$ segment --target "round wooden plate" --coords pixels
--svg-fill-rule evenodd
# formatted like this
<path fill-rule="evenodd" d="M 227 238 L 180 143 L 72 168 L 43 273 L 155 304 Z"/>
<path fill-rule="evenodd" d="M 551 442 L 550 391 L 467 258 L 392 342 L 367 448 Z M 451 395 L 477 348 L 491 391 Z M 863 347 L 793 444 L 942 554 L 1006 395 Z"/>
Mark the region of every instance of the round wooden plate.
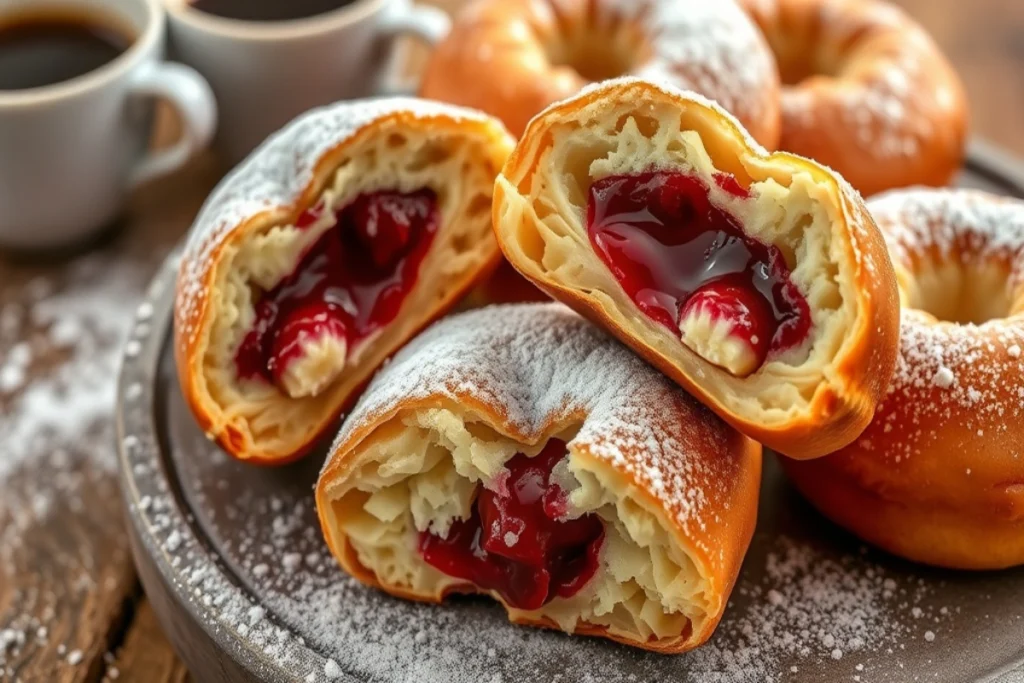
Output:
<path fill-rule="evenodd" d="M 169 341 L 176 261 L 172 256 L 152 284 L 125 354 L 119 397 L 118 430 L 122 485 L 134 555 L 145 590 L 172 642 L 199 681 L 411 681 L 419 682 L 648 681 L 1011 681 L 1024 675 L 1024 572 L 954 573 L 913 566 L 868 548 L 818 516 L 784 481 L 770 457 L 767 464 L 758 528 L 727 614 L 710 644 L 688 655 L 668 656 L 646 653 L 608 643 L 508 625 L 502 609 L 482 599 L 456 598 L 439 607 L 407 603 L 363 587 L 341 573 L 325 548 L 316 520 L 311 491 L 324 453 L 282 469 L 262 469 L 230 461 L 195 425 L 179 393 Z M 974 146 L 961 184 L 1024 197 L 1024 170 L 1015 161 L 983 145 Z"/>

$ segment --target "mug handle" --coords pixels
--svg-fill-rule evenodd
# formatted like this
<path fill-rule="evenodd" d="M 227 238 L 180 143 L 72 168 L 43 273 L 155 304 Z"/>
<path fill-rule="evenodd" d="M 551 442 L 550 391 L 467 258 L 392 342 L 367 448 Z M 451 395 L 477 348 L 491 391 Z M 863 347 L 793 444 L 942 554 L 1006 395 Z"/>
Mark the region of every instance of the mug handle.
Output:
<path fill-rule="evenodd" d="M 392 12 L 382 20 L 379 28 L 381 35 L 390 42 L 406 34 L 419 39 L 430 47 L 434 46 L 446 37 L 451 28 L 451 20 L 447 12 L 437 7 L 417 4 L 402 4 L 397 10 Z M 395 73 L 397 65 L 392 65 L 392 72 L 384 81 L 379 93 L 386 96 L 409 95 L 415 92 L 416 84 L 401 78 Z"/>
<path fill-rule="evenodd" d="M 182 120 L 183 130 L 180 139 L 170 148 L 153 152 L 140 161 L 130 174 L 128 181 L 131 188 L 180 169 L 194 154 L 208 146 L 215 132 L 217 121 L 217 106 L 211 87 L 200 74 L 188 66 L 170 62 L 161 62 L 147 65 L 136 72 L 130 86 L 132 93 L 137 96 L 164 99 L 174 106 Z"/>

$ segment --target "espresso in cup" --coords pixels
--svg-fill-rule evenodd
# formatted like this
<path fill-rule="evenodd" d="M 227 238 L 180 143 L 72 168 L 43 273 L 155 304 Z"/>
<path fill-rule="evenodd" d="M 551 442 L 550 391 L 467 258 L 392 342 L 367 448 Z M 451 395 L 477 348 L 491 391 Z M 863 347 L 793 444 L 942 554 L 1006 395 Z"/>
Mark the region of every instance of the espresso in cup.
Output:
<path fill-rule="evenodd" d="M 88 243 L 94 235 L 113 223 L 133 187 L 181 167 L 210 141 L 216 122 L 216 104 L 208 84 L 193 69 L 164 60 L 165 16 L 158 0 L 0 0 L 0 251 L 64 249 Z M 180 139 L 168 148 L 151 149 L 155 102 L 162 101 L 175 108 L 182 123 Z"/>
<path fill-rule="evenodd" d="M 234 165 L 272 134 L 305 111 L 340 100 L 413 90 L 415 85 L 398 78 L 394 67 L 398 51 L 394 49 L 401 36 L 417 37 L 433 45 L 447 33 L 451 21 L 438 7 L 420 5 L 411 0 L 162 0 L 169 14 L 171 42 L 175 58 L 195 68 L 209 81 L 216 95 L 221 120 L 214 145 L 223 161 Z"/>
<path fill-rule="evenodd" d="M 311 17 L 327 13 L 353 3 L 357 0 L 192 0 L 191 4 L 193 8 L 206 13 L 226 18 L 247 21 L 284 21 Z"/>
<path fill-rule="evenodd" d="M 111 62 L 125 52 L 135 40 L 129 29 L 109 18 L 93 14 L 49 11 L 45 12 L 28 12 L 0 19 L 0 90 L 23 90 L 48 86 L 85 75 Z"/>

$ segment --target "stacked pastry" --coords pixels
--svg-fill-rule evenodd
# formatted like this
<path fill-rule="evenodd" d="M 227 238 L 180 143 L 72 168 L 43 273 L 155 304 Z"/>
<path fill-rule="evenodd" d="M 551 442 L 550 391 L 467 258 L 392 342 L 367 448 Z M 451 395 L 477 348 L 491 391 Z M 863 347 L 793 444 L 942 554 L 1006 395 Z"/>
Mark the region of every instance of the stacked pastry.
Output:
<path fill-rule="evenodd" d="M 302 455 L 350 407 L 315 489 L 325 541 L 347 573 L 372 586 L 408 599 L 439 602 L 453 592 L 481 593 L 501 603 L 515 622 L 598 636 L 661 652 L 681 652 L 705 642 L 722 616 L 755 526 L 762 444 L 778 452 L 797 486 L 826 514 L 877 545 L 910 558 L 953 567 L 998 567 L 1024 562 L 1024 495 L 1020 469 L 1024 279 L 1024 205 L 979 194 L 921 190 L 888 195 L 869 205 L 842 177 L 816 161 L 761 146 L 792 145 L 855 170 L 875 164 L 889 134 L 936 152 L 931 161 L 907 164 L 899 181 L 945 181 L 962 153 L 962 111 L 956 83 L 927 37 L 900 13 L 875 3 L 835 4 L 835 15 L 808 1 L 749 3 L 768 40 L 737 6 L 722 2 L 482 2 L 468 9 L 428 70 L 427 91 L 499 114 L 521 135 L 517 145 L 498 119 L 476 110 L 428 101 L 397 99 L 341 103 L 302 117 L 268 142 L 221 184 L 199 216 L 184 254 L 176 312 L 176 345 L 181 384 L 201 426 L 236 458 L 276 464 Z M 852 97 L 870 100 L 909 76 L 910 63 L 936 79 L 933 101 L 904 83 L 906 129 L 869 122 L 862 157 L 833 147 L 850 136 L 799 132 L 798 125 L 836 119 L 835 108 Z M 535 288 L 561 303 L 492 306 L 436 321 L 500 262 L 500 252 Z M 470 79 L 488 62 L 510 80 L 479 78 L 480 88 L 454 87 L 454 64 Z M 674 84 L 629 76 L 581 88 L 584 81 L 623 71 L 672 76 Z"/>

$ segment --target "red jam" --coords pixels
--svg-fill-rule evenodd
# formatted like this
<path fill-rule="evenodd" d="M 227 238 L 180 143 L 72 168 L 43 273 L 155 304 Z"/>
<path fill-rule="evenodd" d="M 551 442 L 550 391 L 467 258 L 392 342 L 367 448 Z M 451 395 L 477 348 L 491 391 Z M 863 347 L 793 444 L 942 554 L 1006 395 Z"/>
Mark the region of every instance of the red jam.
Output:
<path fill-rule="evenodd" d="M 447 575 L 466 580 L 483 589 L 497 590 L 509 605 L 524 610 L 538 609 L 555 597 L 570 597 L 584 587 L 597 570 L 599 553 L 604 537 L 603 523 L 592 513 L 575 519 L 564 519 L 567 503 L 566 494 L 550 480 L 551 469 L 567 455 L 564 442 L 551 439 L 540 454 L 532 458 L 520 453 L 505 464 L 509 475 L 501 492 L 481 489 L 468 520 L 455 521 L 445 539 L 426 531 L 420 534 L 419 549 L 425 561 Z"/>
<path fill-rule="evenodd" d="M 236 364 L 240 378 L 276 380 L 291 361 L 302 353 L 302 340 L 328 334 L 344 339 L 350 348 L 392 321 L 417 278 L 420 267 L 440 224 L 435 193 L 423 188 L 413 193 L 379 192 L 361 195 L 336 214 L 336 226 L 325 232 L 303 257 L 297 268 L 274 288 L 259 295 L 255 306 L 256 320 L 237 353 Z M 304 212 L 295 223 L 299 229 L 309 228 L 321 218 L 325 207 L 319 205 Z"/>
<path fill-rule="evenodd" d="M 779 248 L 748 236 L 737 219 L 710 202 L 708 185 L 696 177 L 676 172 L 650 172 L 635 175 L 606 177 L 591 185 L 588 206 L 588 231 L 593 248 L 640 310 L 658 323 L 676 331 L 691 302 L 736 322 L 732 333 L 743 335 L 764 361 L 768 354 L 796 346 L 806 338 L 810 328 L 810 311 L 807 302 L 790 278 L 790 271 Z M 714 180 L 722 189 L 738 197 L 749 197 L 748 191 L 729 174 L 718 173 Z"/>

